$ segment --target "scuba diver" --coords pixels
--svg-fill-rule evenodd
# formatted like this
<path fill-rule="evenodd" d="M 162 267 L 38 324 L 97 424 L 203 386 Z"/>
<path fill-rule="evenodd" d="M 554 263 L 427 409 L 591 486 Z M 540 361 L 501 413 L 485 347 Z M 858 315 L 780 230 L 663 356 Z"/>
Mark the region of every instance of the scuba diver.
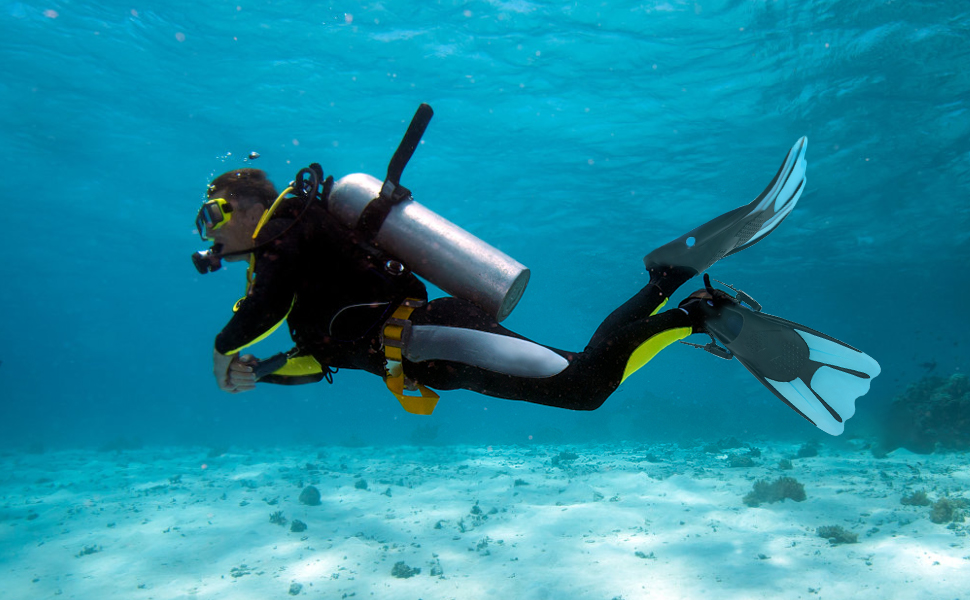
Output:
<path fill-rule="evenodd" d="M 750 203 L 711 220 L 644 256 L 649 283 L 602 322 L 581 353 L 542 346 L 499 325 L 520 299 L 530 276 L 526 267 L 415 202 L 399 179 L 433 114 L 429 106 L 421 105 L 389 166 L 385 181 L 358 172 L 334 182 L 316 163 L 302 170 L 280 195 L 262 170 L 248 168 L 229 171 L 212 180 L 196 221 L 200 236 L 214 245 L 192 256 L 200 274 L 219 269 L 222 261 L 249 261 L 246 293 L 215 340 L 212 369 L 219 388 L 234 393 L 253 390 L 258 382 L 293 385 L 332 379 L 338 369 L 361 369 L 380 376 L 408 413 L 431 414 L 440 396 L 433 390 L 465 389 L 491 396 L 574 410 L 595 410 L 630 376 L 666 347 L 695 333 L 710 336 L 708 344 L 691 344 L 724 359 L 736 358 L 764 385 L 799 415 L 829 434 L 838 435 L 881 367 L 871 357 L 825 334 L 765 313 L 750 296 L 727 285 L 735 294 L 714 288 L 705 271 L 718 261 L 763 240 L 791 213 L 804 189 L 807 139 L 798 139 L 765 191 Z M 286 322 L 295 348 L 262 361 L 241 352 Z M 704 288 L 689 295 L 676 309 L 659 312 L 681 285 L 703 272 Z M 417 274 L 451 295 L 429 301 L 426 288 Z"/>

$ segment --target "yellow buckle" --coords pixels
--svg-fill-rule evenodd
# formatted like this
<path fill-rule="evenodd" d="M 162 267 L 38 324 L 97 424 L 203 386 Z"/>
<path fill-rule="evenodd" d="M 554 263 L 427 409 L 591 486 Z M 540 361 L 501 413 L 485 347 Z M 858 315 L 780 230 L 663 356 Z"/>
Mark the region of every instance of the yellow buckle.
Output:
<path fill-rule="evenodd" d="M 432 415 L 440 396 L 428 388 L 420 384 L 416 385 L 419 396 L 405 395 L 405 377 L 402 364 L 402 349 L 411 325 L 408 319 L 413 310 L 423 305 L 422 301 L 411 299 L 406 299 L 385 323 L 382 333 L 386 364 L 385 383 L 390 392 L 398 399 L 404 410 L 412 414 Z"/>

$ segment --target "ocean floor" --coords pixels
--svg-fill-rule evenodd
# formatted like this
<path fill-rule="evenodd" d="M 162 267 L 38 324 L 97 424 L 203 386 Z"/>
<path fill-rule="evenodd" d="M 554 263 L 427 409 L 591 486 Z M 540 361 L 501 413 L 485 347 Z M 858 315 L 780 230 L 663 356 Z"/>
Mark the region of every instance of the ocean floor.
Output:
<path fill-rule="evenodd" d="M 0 573 L 2 598 L 253 599 L 291 598 L 471 599 L 810 598 L 887 598 L 970 599 L 970 524 L 958 520 L 963 498 L 970 498 L 970 466 L 967 454 L 916 455 L 900 450 L 878 460 L 860 445 L 814 449 L 771 442 L 739 445 L 723 439 L 720 443 L 479 447 L 465 446 L 402 447 L 152 448 L 117 451 L 60 451 L 0 455 Z M 804 485 L 804 501 L 744 502 L 758 480 L 773 482 L 787 476 Z M 790 481 L 760 491 L 798 490 Z M 924 489 L 929 503 L 949 497 L 949 505 L 919 504 Z"/>

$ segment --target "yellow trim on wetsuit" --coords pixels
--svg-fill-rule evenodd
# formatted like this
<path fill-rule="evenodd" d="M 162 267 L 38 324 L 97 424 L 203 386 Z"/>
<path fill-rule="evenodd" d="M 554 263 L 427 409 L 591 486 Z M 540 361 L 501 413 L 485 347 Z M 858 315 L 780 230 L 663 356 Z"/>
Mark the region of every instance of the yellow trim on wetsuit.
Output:
<path fill-rule="evenodd" d="M 644 366 L 662 350 L 672 343 L 691 335 L 691 327 L 677 328 L 662 332 L 651 337 L 636 348 L 629 358 L 620 383 Z M 667 303 L 669 298 L 662 301 L 650 315 L 654 317 Z"/>
<path fill-rule="evenodd" d="M 254 243 L 262 227 L 267 223 L 286 194 L 292 192 L 293 188 L 288 186 L 276 199 L 270 207 L 264 212 L 259 221 L 252 237 Z"/>
<path fill-rule="evenodd" d="M 255 246 L 257 236 L 261 229 L 268 221 L 286 194 L 290 193 L 294 189 L 288 186 L 274 201 L 270 208 L 265 210 L 257 224 L 252 237 Z M 295 296 L 289 308 L 281 320 L 255 339 L 227 353 L 227 355 L 239 352 L 245 348 L 261 341 L 273 333 L 285 322 L 295 303 Z M 254 281 L 255 259 L 255 254 L 249 254 L 249 265 L 247 271 L 246 295 L 235 303 L 233 307 L 233 313 L 238 311 L 241 303 L 248 295 L 252 287 Z"/>
<path fill-rule="evenodd" d="M 406 327 L 410 324 L 407 320 L 415 308 L 423 305 L 423 301 L 408 299 L 400 304 L 385 324 L 383 330 L 383 347 L 387 363 L 384 380 L 387 387 L 400 403 L 404 410 L 412 414 L 431 415 L 440 397 L 435 392 L 420 384 L 415 384 L 421 396 L 410 396 L 405 394 L 405 377 L 402 364 L 402 337 Z"/>
<path fill-rule="evenodd" d="M 286 320 L 292 309 L 295 304 L 296 298 L 294 297 L 288 310 L 281 320 L 271 327 L 266 331 L 254 339 L 227 353 L 227 355 L 239 352 L 246 347 L 253 345 L 265 339 L 277 330 Z M 234 305 L 233 309 L 234 313 L 238 310 L 239 304 L 246 298 L 242 298 Z"/>
<path fill-rule="evenodd" d="M 303 356 L 296 356 L 288 359 L 284 366 L 272 373 L 272 375 L 295 377 L 313 375 L 323 372 L 323 368 L 320 364 L 313 356 L 307 355 Z"/>
<path fill-rule="evenodd" d="M 294 189 L 288 186 L 276 199 L 270 207 L 264 211 L 259 220 L 252 236 L 254 248 L 257 246 L 256 239 L 262 228 L 269 220 L 283 199 L 286 194 L 290 193 Z M 249 254 L 249 266 L 247 270 L 247 284 L 246 288 L 247 296 L 254 282 L 255 254 Z"/>
<path fill-rule="evenodd" d="M 692 334 L 692 327 L 679 327 L 664 331 L 653 336 L 648 339 L 635 349 L 629 358 L 622 377 L 621 383 L 628 377 L 641 368 L 662 350 L 671 344 Z"/>

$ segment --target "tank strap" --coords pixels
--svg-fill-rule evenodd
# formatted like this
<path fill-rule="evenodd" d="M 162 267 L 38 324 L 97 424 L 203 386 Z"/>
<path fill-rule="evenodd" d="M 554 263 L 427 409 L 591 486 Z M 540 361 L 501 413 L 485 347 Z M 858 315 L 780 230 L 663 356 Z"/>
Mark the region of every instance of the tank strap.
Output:
<path fill-rule="evenodd" d="M 439 395 L 423 385 L 407 382 L 403 371 L 402 356 L 402 349 L 406 342 L 412 324 L 408 319 L 413 310 L 424 305 L 424 301 L 408 298 L 401 303 L 384 325 L 382 332 L 382 343 L 386 361 L 384 381 L 387 387 L 408 413 L 423 415 L 431 415 L 439 399 Z M 419 396 L 405 394 L 406 390 L 419 392 Z"/>
<path fill-rule="evenodd" d="M 367 242 L 371 242 L 375 238 L 392 209 L 397 205 L 411 197 L 411 192 L 405 187 L 387 180 L 383 184 L 379 196 L 368 203 L 362 212 L 358 220 L 357 229 Z"/>

